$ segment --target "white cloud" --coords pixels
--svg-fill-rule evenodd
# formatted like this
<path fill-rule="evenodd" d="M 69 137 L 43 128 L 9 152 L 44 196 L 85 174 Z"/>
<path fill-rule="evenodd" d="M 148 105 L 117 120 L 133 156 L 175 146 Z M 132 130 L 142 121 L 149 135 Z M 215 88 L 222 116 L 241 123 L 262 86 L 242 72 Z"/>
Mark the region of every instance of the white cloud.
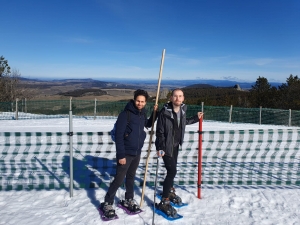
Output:
<path fill-rule="evenodd" d="M 255 59 L 250 59 L 240 60 L 232 61 L 227 64 L 232 65 L 253 65 L 262 66 L 273 63 L 273 62 L 277 61 L 276 59 L 268 58 L 253 58 Z"/>
<path fill-rule="evenodd" d="M 266 66 L 269 68 L 280 68 L 299 69 L 300 67 L 299 59 L 295 58 L 252 58 L 250 59 L 246 59 L 231 61 L 227 64 L 230 65 L 253 66 L 257 66 L 261 67 Z"/>

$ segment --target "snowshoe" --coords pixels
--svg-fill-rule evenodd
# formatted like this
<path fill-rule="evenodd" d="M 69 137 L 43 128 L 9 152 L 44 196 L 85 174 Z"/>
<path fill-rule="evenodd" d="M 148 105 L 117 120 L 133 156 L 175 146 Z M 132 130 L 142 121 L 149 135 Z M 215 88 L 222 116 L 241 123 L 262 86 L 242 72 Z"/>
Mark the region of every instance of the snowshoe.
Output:
<path fill-rule="evenodd" d="M 171 221 L 177 220 L 183 218 L 183 216 L 177 213 L 174 217 L 173 215 L 173 217 L 169 216 L 159 209 L 159 204 L 156 203 L 155 205 L 154 212 L 168 220 Z"/>
<path fill-rule="evenodd" d="M 187 204 L 182 202 L 181 198 L 177 195 L 175 193 L 175 188 L 171 188 L 169 194 L 169 198 L 172 203 L 177 206 L 180 207 L 187 205 Z"/>
<path fill-rule="evenodd" d="M 162 198 L 161 202 L 155 206 L 157 207 L 156 208 L 160 210 L 162 212 L 168 217 L 175 218 L 177 217 L 177 212 L 175 208 L 170 204 L 170 200 L 167 198 Z"/>
<path fill-rule="evenodd" d="M 107 221 L 111 220 L 118 219 L 118 217 L 116 213 L 115 212 L 115 211 L 112 206 L 112 203 L 104 202 L 103 203 L 102 202 L 98 208 L 99 212 L 100 212 L 101 218 L 103 221 Z"/>
<path fill-rule="evenodd" d="M 172 194 L 174 193 L 170 193 L 169 196 L 170 201 L 175 204 L 177 205 L 181 205 L 182 203 L 182 199 L 177 195 Z"/>
<path fill-rule="evenodd" d="M 168 197 L 170 201 L 172 206 L 176 208 L 180 208 L 188 205 L 187 203 L 183 203 L 181 198 L 177 195 L 175 193 L 175 189 L 173 188 L 172 187 L 169 193 Z M 156 196 L 160 199 L 162 199 L 162 193 L 161 193 Z"/>
<path fill-rule="evenodd" d="M 118 207 L 119 207 L 125 210 L 126 213 L 130 215 L 134 215 L 139 213 L 142 212 L 142 211 L 135 200 L 133 199 L 124 199 L 126 200 L 122 200 L 118 203 Z"/>

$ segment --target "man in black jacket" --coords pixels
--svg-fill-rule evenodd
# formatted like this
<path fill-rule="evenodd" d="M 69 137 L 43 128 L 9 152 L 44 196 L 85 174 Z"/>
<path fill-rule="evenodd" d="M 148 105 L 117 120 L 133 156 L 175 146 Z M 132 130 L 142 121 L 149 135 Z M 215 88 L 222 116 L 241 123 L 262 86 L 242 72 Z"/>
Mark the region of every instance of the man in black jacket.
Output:
<path fill-rule="evenodd" d="M 126 176 L 125 188 L 126 186 L 125 200 L 121 200 L 119 203 L 120 206 L 130 213 L 134 214 L 141 211 L 134 198 L 134 180 L 137 168 L 140 160 L 141 150 L 144 144 L 144 141 L 146 137 L 146 132 L 144 131 L 144 127 L 148 128 L 152 126 L 153 112 L 149 119 L 147 119 L 145 106 L 149 97 L 148 92 L 139 89 L 134 92 L 134 99 L 129 101 L 125 107 L 124 111 L 119 114 L 116 124 L 116 131 L 115 136 L 117 165 L 115 177 L 108 190 L 105 196 L 104 202 L 100 204 L 100 210 L 105 218 L 103 219 L 110 219 L 116 217 L 115 211 L 112 206 L 113 205 L 115 194 Z M 157 110 L 157 105 L 155 105 L 153 110 Z"/>
<path fill-rule="evenodd" d="M 155 143 L 157 151 L 157 154 L 160 158 L 162 155 L 167 173 L 164 182 L 163 187 L 162 200 L 159 204 L 158 208 L 169 216 L 176 215 L 176 210 L 170 205 L 170 201 L 177 203 L 181 203 L 181 198 L 175 194 L 175 190 L 173 186 L 174 179 L 176 175 L 177 169 L 177 160 L 179 147 L 182 143 L 184 138 L 185 129 L 186 125 L 192 124 L 198 122 L 203 115 L 203 113 L 199 112 L 194 116 L 190 118 L 186 118 L 186 114 L 187 106 L 183 104 L 184 98 L 184 92 L 180 89 L 173 90 L 170 98 L 170 102 L 164 105 L 159 114 L 156 129 L 156 139 Z"/>

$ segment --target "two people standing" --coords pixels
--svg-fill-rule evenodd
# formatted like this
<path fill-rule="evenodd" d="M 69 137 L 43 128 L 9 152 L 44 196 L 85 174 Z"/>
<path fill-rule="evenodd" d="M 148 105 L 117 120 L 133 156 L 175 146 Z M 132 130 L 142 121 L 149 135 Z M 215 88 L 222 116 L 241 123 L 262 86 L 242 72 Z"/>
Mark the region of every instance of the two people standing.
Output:
<path fill-rule="evenodd" d="M 116 175 L 114 180 L 111 184 L 105 196 L 104 202 L 101 203 L 100 208 L 106 218 L 113 218 L 115 215 L 115 211 L 112 206 L 116 192 L 126 177 L 125 185 L 126 189 L 125 196 L 125 200 L 121 200 L 119 204 L 134 213 L 141 210 L 134 200 L 134 180 L 136 171 L 140 160 L 141 150 L 143 146 L 146 135 L 143 127 L 151 127 L 153 118 L 153 113 L 147 120 L 145 106 L 149 97 L 147 92 L 140 89 L 134 92 L 134 99 L 128 102 L 123 112 L 119 114 L 116 124 L 116 147 L 117 169 Z M 176 210 L 171 206 L 170 201 L 177 202 L 181 201 L 180 197 L 176 195 L 173 185 L 177 169 L 177 161 L 179 146 L 183 142 L 186 125 L 196 123 L 203 116 L 202 112 L 198 112 L 193 118 L 186 118 L 187 105 L 183 104 L 184 96 L 182 89 L 173 90 L 170 98 L 170 102 L 166 103 L 158 114 L 158 119 L 156 129 L 156 139 L 155 143 L 158 156 L 162 156 L 167 172 L 163 187 L 162 201 L 158 204 L 159 209 L 169 216 L 176 214 Z M 154 111 L 158 109 L 158 105 L 154 105 Z M 129 111 L 130 122 L 127 124 Z M 164 152 L 162 155 L 161 150 Z"/>

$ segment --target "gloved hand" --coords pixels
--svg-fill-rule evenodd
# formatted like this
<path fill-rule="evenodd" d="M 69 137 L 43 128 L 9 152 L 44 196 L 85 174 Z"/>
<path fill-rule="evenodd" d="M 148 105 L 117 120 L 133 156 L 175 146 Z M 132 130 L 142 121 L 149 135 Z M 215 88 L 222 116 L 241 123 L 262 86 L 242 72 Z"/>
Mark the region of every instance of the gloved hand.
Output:
<path fill-rule="evenodd" d="M 158 150 L 157 153 L 158 157 L 161 157 L 165 155 L 165 152 L 162 150 Z"/>

